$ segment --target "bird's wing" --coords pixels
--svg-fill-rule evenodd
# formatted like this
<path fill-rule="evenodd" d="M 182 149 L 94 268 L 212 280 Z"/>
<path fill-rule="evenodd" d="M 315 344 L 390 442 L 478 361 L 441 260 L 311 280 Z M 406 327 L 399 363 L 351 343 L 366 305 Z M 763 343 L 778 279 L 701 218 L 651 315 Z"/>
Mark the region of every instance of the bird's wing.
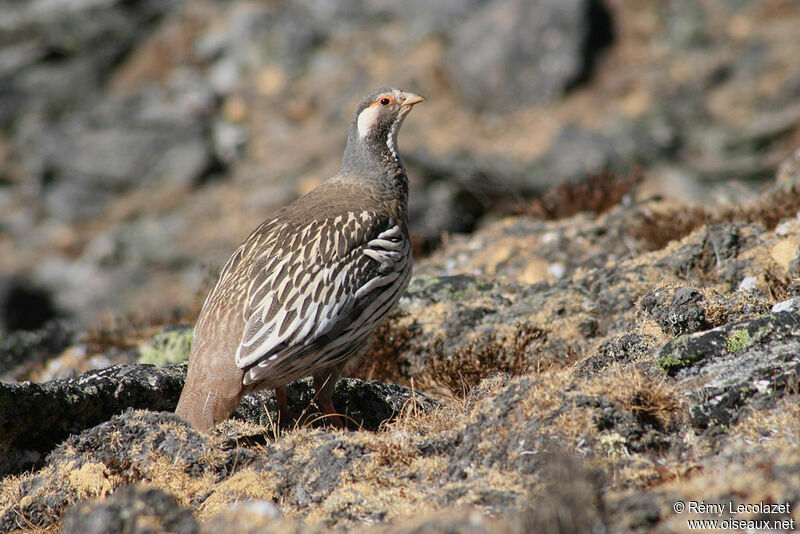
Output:
<path fill-rule="evenodd" d="M 246 323 L 235 360 L 238 367 L 246 371 L 244 378 L 245 386 L 269 377 L 290 362 L 331 343 L 346 343 L 349 338 L 355 338 L 362 327 L 370 327 L 370 318 L 379 313 L 383 315 L 396 299 L 391 289 L 398 278 L 410 276 L 410 249 L 399 223 L 387 217 L 379 218 L 374 212 L 365 211 L 351 213 L 331 219 L 313 221 L 302 229 L 274 228 L 265 254 L 253 264 L 247 294 Z"/>

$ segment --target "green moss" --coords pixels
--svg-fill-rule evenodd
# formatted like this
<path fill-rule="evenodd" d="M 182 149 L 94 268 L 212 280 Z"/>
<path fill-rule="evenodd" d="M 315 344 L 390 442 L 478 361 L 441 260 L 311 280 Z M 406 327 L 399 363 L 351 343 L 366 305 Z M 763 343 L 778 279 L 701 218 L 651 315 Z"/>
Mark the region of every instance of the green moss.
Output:
<path fill-rule="evenodd" d="M 152 364 L 161 366 L 181 362 L 187 360 L 190 352 L 193 335 L 193 328 L 190 326 L 181 326 L 166 329 L 155 336 L 146 344 L 140 348 L 140 355 L 138 363 Z"/>
<path fill-rule="evenodd" d="M 691 365 L 700 360 L 704 359 L 705 355 L 701 352 L 696 351 L 697 347 L 690 344 L 691 339 L 691 335 L 682 335 L 666 345 L 662 351 L 656 358 L 656 363 L 661 369 L 670 374 L 673 374 L 682 369 Z"/>
<path fill-rule="evenodd" d="M 679 351 L 674 351 L 667 354 L 660 355 L 656 360 L 657 365 L 665 371 L 670 371 L 682 368 L 689 364 L 691 362 L 685 361 L 681 354 Z"/>
<path fill-rule="evenodd" d="M 747 329 L 739 329 L 731 331 L 726 341 L 726 348 L 729 353 L 734 353 L 748 347 L 751 343 L 751 337 Z"/>

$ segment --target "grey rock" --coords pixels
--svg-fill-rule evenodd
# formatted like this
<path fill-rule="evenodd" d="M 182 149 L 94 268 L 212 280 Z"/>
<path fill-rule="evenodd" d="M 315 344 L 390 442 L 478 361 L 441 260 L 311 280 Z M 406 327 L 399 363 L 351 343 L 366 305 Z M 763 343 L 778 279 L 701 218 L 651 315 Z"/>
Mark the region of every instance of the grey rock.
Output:
<path fill-rule="evenodd" d="M 161 368 L 148 365 L 120 365 L 88 372 L 76 377 L 58 380 L 42 384 L 27 382 L 16 384 L 0 384 L 0 427 L 3 431 L 0 440 L 0 448 L 5 452 L 34 451 L 45 455 L 59 442 L 70 434 L 95 425 L 131 407 L 155 410 L 174 410 L 183 385 L 185 365 Z M 0 465 L 0 472 L 4 474 L 20 470 L 26 467 L 10 463 L 4 453 Z"/>
<path fill-rule="evenodd" d="M 8 332 L 0 329 L 0 381 L 13 380 L 14 370 L 19 367 L 32 367 L 58 354 L 75 342 L 76 334 L 75 326 L 64 320 L 55 319 L 49 321 L 34 329 L 18 330 Z"/>
<path fill-rule="evenodd" d="M 429 35 L 447 35 L 452 32 L 479 9 L 492 0 L 440 0 L 436 2 L 430 2 L 426 0 L 408 0 L 402 3 L 386 2 L 379 0 L 364 0 L 364 8 L 374 18 L 389 17 L 401 20 L 408 24 L 410 33 L 413 37 L 417 38 Z"/>
<path fill-rule="evenodd" d="M 174 242 L 186 225 L 185 221 L 178 217 L 169 215 L 158 217 L 141 217 L 113 227 L 106 232 L 99 233 L 87 246 L 79 261 L 106 267 L 129 264 L 133 266 L 157 266 L 178 268 L 187 263 L 187 259 L 180 256 L 179 252 Z"/>
<path fill-rule="evenodd" d="M 762 112 L 745 126 L 739 128 L 713 123 L 696 125 L 693 129 L 687 127 L 692 122 L 687 122 L 684 143 L 693 149 L 687 156 L 697 173 L 697 178 L 702 181 L 711 182 L 738 180 L 754 182 L 762 182 L 773 179 L 775 172 L 775 164 L 763 156 L 763 151 L 780 144 L 793 131 L 800 118 L 800 106 L 791 101 L 776 104 L 777 109 Z"/>
<path fill-rule="evenodd" d="M 123 487 L 116 491 L 108 498 L 98 501 L 80 503 L 68 509 L 63 518 L 63 532 L 68 533 L 95 534 L 104 534 L 110 532 L 124 532 L 135 534 L 166 532 L 173 532 L 177 534 L 190 534 L 198 531 L 198 525 L 190 509 L 181 506 L 174 497 L 158 489 L 132 485 Z"/>
<path fill-rule="evenodd" d="M 36 284 L 49 290 L 56 305 L 79 320 L 86 320 L 97 310 L 108 307 L 110 299 L 119 298 L 125 289 L 131 287 L 132 283 L 141 283 L 144 275 L 140 269 L 132 268 L 111 270 L 90 262 L 80 261 L 72 261 L 56 256 L 43 258 L 30 275 Z M 119 278 L 121 285 L 115 285 L 115 278 Z"/>
<path fill-rule="evenodd" d="M 142 100 L 131 105 L 99 109 L 88 115 L 80 111 L 56 124 L 46 123 L 29 135 L 24 143 L 29 181 L 38 186 L 47 212 L 60 220 L 70 222 L 97 216 L 104 211 L 106 202 L 118 194 L 134 187 L 143 188 L 166 182 L 186 186 L 197 183 L 215 163 L 209 129 L 202 114 L 178 118 L 149 118 L 148 103 Z"/>
<path fill-rule="evenodd" d="M 416 152 L 403 157 L 413 181 L 410 189 L 409 215 L 414 233 L 435 244 L 442 234 L 472 232 L 481 217 L 500 206 L 510 198 L 521 198 L 544 192 L 552 183 L 552 174 L 539 172 L 538 168 L 501 158 L 476 158 L 468 154 L 456 154 L 448 156 L 437 156 L 424 152 Z"/>
<path fill-rule="evenodd" d="M 579 178 L 592 173 L 598 173 L 612 167 L 612 160 L 617 157 L 614 151 L 613 142 L 607 135 L 584 130 L 567 124 L 560 132 L 553 148 L 545 159 L 545 163 L 552 168 L 552 172 L 560 177 L 573 178 Z"/>
<path fill-rule="evenodd" d="M 91 102 L 96 96 L 110 69 L 133 47 L 161 16 L 173 9 L 179 3 L 173 0 L 164 1 L 152 0 L 131 3 L 120 0 L 80 1 L 57 1 L 36 0 L 28 2 L 5 2 L 0 5 L 0 45 L 4 51 L 0 63 L 4 75 L 0 77 L 0 125 L 6 125 L 25 115 L 20 111 L 37 110 L 47 114 L 73 108 L 79 103 Z"/>
<path fill-rule="evenodd" d="M 24 164 L 25 182 L 20 193 L 28 204 L 35 196 L 45 213 L 61 221 L 72 222 L 102 215 L 108 200 L 131 187 L 166 181 L 187 185 L 193 184 L 216 164 L 204 118 L 213 105 L 201 79 L 187 80 L 181 69 L 175 69 L 160 92 L 141 90 L 124 103 L 107 96 L 107 82 L 112 70 L 140 42 L 159 19 L 180 3 L 173 0 L 162 2 L 151 0 L 133 3 L 116 0 L 65 2 L 36 1 L 24 3 L 6 3 L 0 6 L 0 47 L 5 46 L 0 65 L 10 76 L 0 76 L 0 125 L 9 130 L 16 157 Z"/>
<path fill-rule="evenodd" d="M 233 7 L 228 23 L 228 57 L 221 56 L 218 64 L 223 70 L 217 72 L 214 79 L 220 89 L 232 87 L 232 74 L 243 67 L 268 64 L 275 61 L 290 71 L 298 70 L 308 60 L 310 52 L 324 42 L 334 30 L 344 31 L 343 27 L 356 25 L 363 18 L 359 0 L 351 0 L 343 2 L 321 2 L 307 1 L 271 6 L 240 4 Z M 226 65 L 220 62 L 231 62 Z"/>
<path fill-rule="evenodd" d="M 665 333 L 673 336 L 707 329 L 709 325 L 705 318 L 705 312 L 700 303 L 706 300 L 698 290 L 689 286 L 677 289 L 666 303 L 666 298 L 669 293 L 657 288 L 643 297 L 640 304 L 643 309 L 653 317 Z"/>
<path fill-rule="evenodd" d="M 744 277 L 743 270 L 745 263 L 737 258 L 741 253 L 756 246 L 760 243 L 763 230 L 759 226 L 745 223 L 723 223 L 708 226 L 701 242 L 694 242 L 683 247 L 659 261 L 659 266 L 669 267 L 677 275 L 683 278 L 688 278 L 690 274 L 702 273 L 708 276 L 715 276 L 719 279 L 727 282 L 731 290 L 736 290 Z"/>
<path fill-rule="evenodd" d="M 771 309 L 771 313 L 777 313 L 786 311 L 795 312 L 800 312 L 800 295 L 781 302 L 775 304 Z"/>
<path fill-rule="evenodd" d="M 449 50 L 446 68 L 456 87 L 468 103 L 476 109 L 504 110 L 560 96 L 575 83 L 586 76 L 594 56 L 602 51 L 603 45 L 584 48 L 593 31 L 592 24 L 605 24 L 606 27 L 595 32 L 607 34 L 610 43 L 610 17 L 589 17 L 593 5 L 598 9 L 602 8 L 600 4 L 585 0 L 552 1 L 498 0 L 488 4 L 474 14 L 455 30 Z"/>
<path fill-rule="evenodd" d="M 176 244 L 177 237 L 186 225 L 182 218 L 168 214 L 160 217 L 143 217 L 127 221 L 96 233 L 79 257 L 71 259 L 53 255 L 45 258 L 35 266 L 30 275 L 31 281 L 48 292 L 57 308 L 80 321 L 87 322 L 103 310 L 120 309 L 131 295 L 141 286 L 147 284 L 154 270 L 168 270 L 177 271 L 190 268 L 190 261 Z"/>
<path fill-rule="evenodd" d="M 248 136 L 244 129 L 240 127 L 223 120 L 218 120 L 213 123 L 212 136 L 215 153 L 218 159 L 226 164 L 230 164 L 241 158 L 245 146 L 248 140 Z"/>
<path fill-rule="evenodd" d="M 616 364 L 625 365 L 651 353 L 655 347 L 653 338 L 638 334 L 624 334 L 612 338 L 602 343 L 598 349 L 587 358 L 579 362 L 576 366 L 577 371 L 584 376 L 592 376 Z"/>
<path fill-rule="evenodd" d="M 679 125 L 667 114 L 654 113 L 637 121 L 618 120 L 604 126 L 603 131 L 594 131 L 568 123 L 561 128 L 551 148 L 546 155 L 535 163 L 544 172 L 559 179 L 581 179 L 591 174 L 596 174 L 609 170 L 624 174 L 630 173 L 635 165 L 646 165 L 672 156 L 678 148 L 680 136 Z"/>
<path fill-rule="evenodd" d="M 707 21 L 707 12 L 698 4 L 690 0 L 679 0 L 660 5 L 665 22 L 665 37 L 671 46 L 690 49 L 708 44 L 708 35 L 706 31 Z"/>

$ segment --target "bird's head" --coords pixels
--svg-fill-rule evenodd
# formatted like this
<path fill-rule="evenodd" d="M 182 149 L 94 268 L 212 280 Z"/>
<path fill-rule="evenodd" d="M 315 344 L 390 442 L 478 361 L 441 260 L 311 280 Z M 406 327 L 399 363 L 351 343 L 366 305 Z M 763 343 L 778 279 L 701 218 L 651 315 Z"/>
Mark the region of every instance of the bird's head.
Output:
<path fill-rule="evenodd" d="M 397 134 L 400 126 L 408 113 L 414 105 L 424 101 L 424 97 L 394 88 L 382 88 L 369 93 L 359 104 L 350 125 L 347 149 L 345 153 L 345 166 L 356 164 L 363 160 L 383 160 L 388 164 L 399 163 L 399 156 L 397 150 Z"/>

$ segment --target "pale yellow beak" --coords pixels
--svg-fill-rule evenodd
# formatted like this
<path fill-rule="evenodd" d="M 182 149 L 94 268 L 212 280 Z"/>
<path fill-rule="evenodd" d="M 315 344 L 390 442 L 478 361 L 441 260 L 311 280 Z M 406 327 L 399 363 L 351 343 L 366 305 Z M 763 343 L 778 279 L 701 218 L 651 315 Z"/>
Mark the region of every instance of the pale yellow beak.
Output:
<path fill-rule="evenodd" d="M 412 106 L 421 102 L 422 102 L 426 99 L 419 95 L 409 92 L 404 93 L 405 98 L 401 105 L 404 106 Z"/>

